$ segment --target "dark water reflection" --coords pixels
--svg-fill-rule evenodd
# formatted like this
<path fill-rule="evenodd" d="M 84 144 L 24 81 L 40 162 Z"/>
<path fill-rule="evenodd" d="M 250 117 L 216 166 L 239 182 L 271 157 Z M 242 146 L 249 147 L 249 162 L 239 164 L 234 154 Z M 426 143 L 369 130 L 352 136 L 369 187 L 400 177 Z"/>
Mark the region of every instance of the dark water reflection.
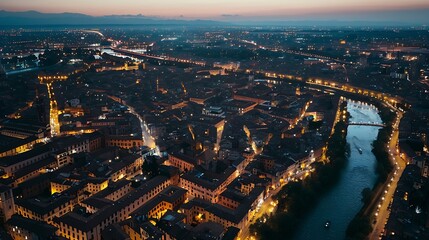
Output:
<path fill-rule="evenodd" d="M 321 198 L 319 203 L 313 211 L 304 221 L 297 233 L 295 239 L 300 240 L 314 239 L 323 240 L 327 239 L 334 240 L 341 240 L 345 238 L 345 232 L 349 223 L 358 212 L 362 206 L 361 195 L 362 190 L 367 187 L 372 188 L 376 180 L 375 167 L 375 158 L 371 151 L 372 149 L 371 145 L 378 133 L 378 127 L 366 126 L 348 126 L 347 142 L 349 143 L 351 152 L 347 165 L 343 171 L 339 183 L 328 193 Z M 352 117 L 349 121 L 358 122 L 382 122 L 375 108 L 362 104 L 355 103 L 348 101 L 348 110 Z M 330 227 L 325 229 L 324 225 L 327 220 L 331 221 Z"/>

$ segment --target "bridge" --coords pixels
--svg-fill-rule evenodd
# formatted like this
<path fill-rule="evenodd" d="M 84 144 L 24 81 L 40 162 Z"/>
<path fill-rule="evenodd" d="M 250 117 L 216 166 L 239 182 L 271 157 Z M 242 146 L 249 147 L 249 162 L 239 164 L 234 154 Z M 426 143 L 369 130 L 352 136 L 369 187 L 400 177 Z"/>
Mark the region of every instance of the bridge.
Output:
<path fill-rule="evenodd" d="M 188 67 L 196 65 L 199 66 L 205 66 L 207 62 L 201 61 L 197 61 L 177 58 L 165 56 L 152 55 L 152 54 L 139 53 L 128 50 L 117 48 L 113 48 L 112 46 L 111 50 L 125 55 L 130 56 L 141 59 L 144 59 L 150 63 L 158 65 L 168 65 L 179 66 Z"/>
<path fill-rule="evenodd" d="M 105 36 L 98 30 L 74 30 L 78 32 L 83 32 L 96 34 L 103 38 L 105 38 Z"/>
<path fill-rule="evenodd" d="M 380 123 L 368 122 L 349 122 L 348 125 L 352 125 L 365 126 L 370 126 L 381 127 L 385 127 L 385 124 Z"/>
<path fill-rule="evenodd" d="M 252 72 L 265 75 L 265 77 L 271 78 L 300 81 L 313 86 L 318 86 L 335 90 L 338 90 L 343 92 L 347 92 L 352 94 L 356 94 L 380 100 L 393 109 L 398 110 L 397 104 L 404 104 L 404 106 L 399 106 L 399 110 L 404 111 L 402 107 L 408 108 L 412 105 L 407 104 L 404 99 L 398 96 L 393 96 L 389 94 L 367 89 L 354 86 L 344 83 L 320 79 L 313 78 L 303 79 L 303 77 L 299 76 L 290 75 L 267 71 L 250 69 L 246 69 L 246 72 Z"/>

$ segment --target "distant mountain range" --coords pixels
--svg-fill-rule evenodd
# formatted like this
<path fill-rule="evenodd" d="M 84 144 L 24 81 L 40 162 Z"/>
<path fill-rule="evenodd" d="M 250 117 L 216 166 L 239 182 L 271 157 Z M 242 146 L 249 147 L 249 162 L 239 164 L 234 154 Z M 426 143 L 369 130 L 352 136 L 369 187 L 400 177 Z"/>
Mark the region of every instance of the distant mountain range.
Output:
<path fill-rule="evenodd" d="M 225 14 L 220 16 L 221 21 L 209 20 L 170 19 L 141 15 L 116 15 L 94 16 L 78 13 L 44 13 L 35 11 L 15 12 L 0 10 L 0 27 L 43 26 L 62 26 L 67 25 L 71 26 L 86 25 L 90 25 L 94 26 L 101 25 L 162 25 L 199 26 L 223 26 L 227 25 L 262 26 L 382 26 L 402 26 L 429 25 L 429 8 L 416 9 L 393 10 L 361 12 L 328 14 L 312 14 L 311 16 L 289 17 L 285 16 L 275 17 L 256 17 Z"/>
<path fill-rule="evenodd" d="M 227 23 L 208 20 L 187 20 L 165 19 L 153 17 L 148 17 L 140 14 L 138 15 L 119 15 L 97 16 L 93 16 L 77 13 L 43 13 L 35 11 L 15 12 L 0 10 L 0 26 L 24 26 L 47 25 L 108 25 L 112 24 L 123 25 L 135 25 L 139 24 L 146 25 L 199 25 L 203 26 L 210 25 L 224 25 Z"/>

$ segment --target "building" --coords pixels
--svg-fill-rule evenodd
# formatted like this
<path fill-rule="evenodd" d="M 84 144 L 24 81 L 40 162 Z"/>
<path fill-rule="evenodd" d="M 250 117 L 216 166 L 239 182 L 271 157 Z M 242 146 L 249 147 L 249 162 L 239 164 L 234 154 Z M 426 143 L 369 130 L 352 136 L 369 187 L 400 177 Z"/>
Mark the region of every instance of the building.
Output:
<path fill-rule="evenodd" d="M 234 100 L 231 100 L 225 103 L 226 109 L 229 111 L 242 115 L 254 109 L 258 104 L 257 102 L 245 101 L 239 100 L 235 100 L 235 97 Z"/>
<path fill-rule="evenodd" d="M 170 153 L 168 156 L 168 160 L 166 163 L 166 165 L 168 165 L 176 167 L 182 172 L 184 172 L 191 171 L 197 164 L 197 163 L 196 159 L 186 155 L 179 153 Z"/>
<path fill-rule="evenodd" d="M 111 135 L 106 138 L 106 146 L 109 147 L 116 146 L 122 148 L 129 149 L 138 147 L 136 148 L 138 148 L 142 147 L 144 143 L 142 137 L 136 136 L 121 136 Z"/>
<path fill-rule="evenodd" d="M 51 149 L 49 144 L 44 144 L 46 145 L 39 146 L 33 149 L 13 156 L 9 156 L 0 158 L 0 169 L 4 172 L 3 178 L 13 177 L 17 171 L 25 167 L 47 158 L 51 155 Z"/>
<path fill-rule="evenodd" d="M 58 197 L 53 196 L 47 199 L 41 199 L 37 198 L 25 199 L 17 201 L 16 206 L 16 212 L 23 217 L 38 221 L 42 221 L 47 223 L 52 224 L 54 217 L 59 217 L 73 210 L 74 205 L 78 203 L 77 198 L 72 196 L 62 195 Z"/>
<path fill-rule="evenodd" d="M 196 198 L 182 205 L 180 211 L 186 215 L 186 221 L 188 224 L 212 221 L 220 224 L 226 229 L 230 227 L 236 227 L 234 228 L 244 229 L 248 226 L 251 219 L 254 215 L 258 206 L 263 202 L 264 189 L 260 187 L 255 187 L 249 194 L 244 196 L 242 195 L 238 198 L 231 193 L 225 194 L 220 197 L 222 204 L 216 203 L 211 203 L 208 201 Z M 230 206 L 228 202 L 231 202 Z M 223 205 L 229 205 L 228 207 Z"/>
<path fill-rule="evenodd" d="M 40 139 L 34 136 L 31 136 L 23 139 L 19 138 L 12 137 L 4 135 L 0 135 L 0 157 L 12 156 L 30 150 L 37 143 L 42 142 L 42 139 Z"/>
<path fill-rule="evenodd" d="M 126 233 L 131 239 L 136 240 L 140 240 L 157 239 L 164 240 L 168 239 L 165 233 L 155 226 L 149 221 L 145 220 L 141 221 L 135 218 L 130 218 L 120 223 L 120 224 Z"/>
<path fill-rule="evenodd" d="M 211 106 L 207 108 L 203 108 L 202 113 L 204 115 L 216 117 L 225 118 L 225 114 L 221 107 L 217 107 Z"/>
<path fill-rule="evenodd" d="M 54 220 L 54 225 L 59 228 L 58 232 L 61 236 L 73 240 L 102 240 L 101 232 L 110 225 L 125 220 L 135 211 L 153 198 L 171 184 L 167 177 L 159 176 L 149 180 L 125 196 L 110 204 L 103 207 L 94 213 L 89 215 L 85 213 L 69 212 L 63 216 L 59 217 Z"/>
<path fill-rule="evenodd" d="M 14 187 L 15 187 L 19 184 L 36 177 L 40 175 L 55 170 L 53 169 L 58 169 L 58 167 L 56 159 L 52 157 L 47 158 L 39 161 L 33 164 L 24 167 L 15 173 L 13 177 L 14 181 L 12 185 Z"/>
<path fill-rule="evenodd" d="M 47 172 L 49 173 L 42 174 L 35 177 L 30 180 L 32 181 L 28 181 L 20 183 L 14 190 L 17 198 L 29 198 L 34 197 L 47 191 L 50 187 L 50 182 L 52 178 L 53 174 L 53 172 Z"/>
<path fill-rule="evenodd" d="M 182 188 L 175 186 L 169 186 L 154 198 L 135 211 L 134 216 L 143 217 L 146 219 L 160 219 L 168 210 L 172 210 L 176 211 L 180 205 L 184 203 L 186 198 L 186 190 Z"/>
<path fill-rule="evenodd" d="M 5 221 L 9 220 L 15 212 L 15 208 L 14 197 L 12 191 L 13 190 L 9 187 L 4 185 L 0 185 L 0 212 L 1 218 L 4 222 Z"/>
<path fill-rule="evenodd" d="M 72 163 L 73 159 L 74 158 L 70 155 L 85 152 L 91 152 L 97 150 L 103 146 L 103 135 L 98 132 L 93 132 L 93 133 L 78 135 L 61 137 L 54 140 L 52 144 L 53 155 L 57 161 L 58 167 L 61 167 L 68 164 Z"/>
<path fill-rule="evenodd" d="M 42 138 L 46 137 L 47 132 L 48 128 L 39 124 L 29 123 L 24 122 L 20 121 L 16 121 L 11 119 L 7 119 L 0 123 L 0 134 L 11 137 L 15 138 L 24 139 L 28 137 L 33 136 L 37 138 Z"/>
<path fill-rule="evenodd" d="M 109 226 L 101 232 L 102 238 L 104 240 L 115 240 L 119 239 L 124 240 L 131 240 L 131 239 L 127 233 L 121 227 L 119 224 L 116 223 Z"/>
<path fill-rule="evenodd" d="M 128 194 L 132 191 L 131 183 L 129 180 L 123 179 L 115 182 L 109 182 L 107 187 L 101 190 L 97 193 L 93 195 L 89 198 L 86 200 L 90 200 L 92 198 L 104 199 L 109 200 L 114 202 Z"/>
<path fill-rule="evenodd" d="M 134 176 L 142 173 L 142 169 L 143 161 L 141 156 L 133 154 L 129 154 L 124 156 L 116 156 L 98 163 L 94 163 L 87 167 L 88 172 L 90 177 L 107 178 L 110 180 L 115 182 L 121 179 Z"/>
<path fill-rule="evenodd" d="M 53 239 L 57 238 L 56 233 L 57 228 L 51 225 L 38 221 L 27 218 L 17 215 L 13 215 L 12 218 L 7 221 L 5 225 L 8 233 L 11 235 L 13 239 L 18 240 L 36 240 Z"/>
<path fill-rule="evenodd" d="M 224 63 L 216 62 L 212 65 L 215 67 L 221 68 L 227 70 L 231 71 L 238 70 L 240 67 L 240 62 L 234 62 Z"/>
<path fill-rule="evenodd" d="M 218 197 L 223 191 L 226 187 L 229 184 L 236 178 L 238 174 L 235 168 L 229 166 L 223 173 L 219 174 L 213 173 L 209 171 L 201 172 L 203 171 L 193 170 L 188 172 L 181 175 L 180 180 L 180 186 L 188 191 L 187 195 L 188 199 L 199 198 L 211 202 L 215 203 L 218 201 Z"/>

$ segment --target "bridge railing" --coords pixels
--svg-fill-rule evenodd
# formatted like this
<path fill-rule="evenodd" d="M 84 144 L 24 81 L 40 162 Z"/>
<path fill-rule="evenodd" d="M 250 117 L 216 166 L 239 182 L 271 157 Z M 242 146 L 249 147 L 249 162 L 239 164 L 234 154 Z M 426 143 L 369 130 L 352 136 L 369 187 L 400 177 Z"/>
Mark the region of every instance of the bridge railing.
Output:
<path fill-rule="evenodd" d="M 385 124 L 381 123 L 371 122 L 348 122 L 348 125 L 355 125 L 370 126 L 374 126 L 385 127 Z"/>

